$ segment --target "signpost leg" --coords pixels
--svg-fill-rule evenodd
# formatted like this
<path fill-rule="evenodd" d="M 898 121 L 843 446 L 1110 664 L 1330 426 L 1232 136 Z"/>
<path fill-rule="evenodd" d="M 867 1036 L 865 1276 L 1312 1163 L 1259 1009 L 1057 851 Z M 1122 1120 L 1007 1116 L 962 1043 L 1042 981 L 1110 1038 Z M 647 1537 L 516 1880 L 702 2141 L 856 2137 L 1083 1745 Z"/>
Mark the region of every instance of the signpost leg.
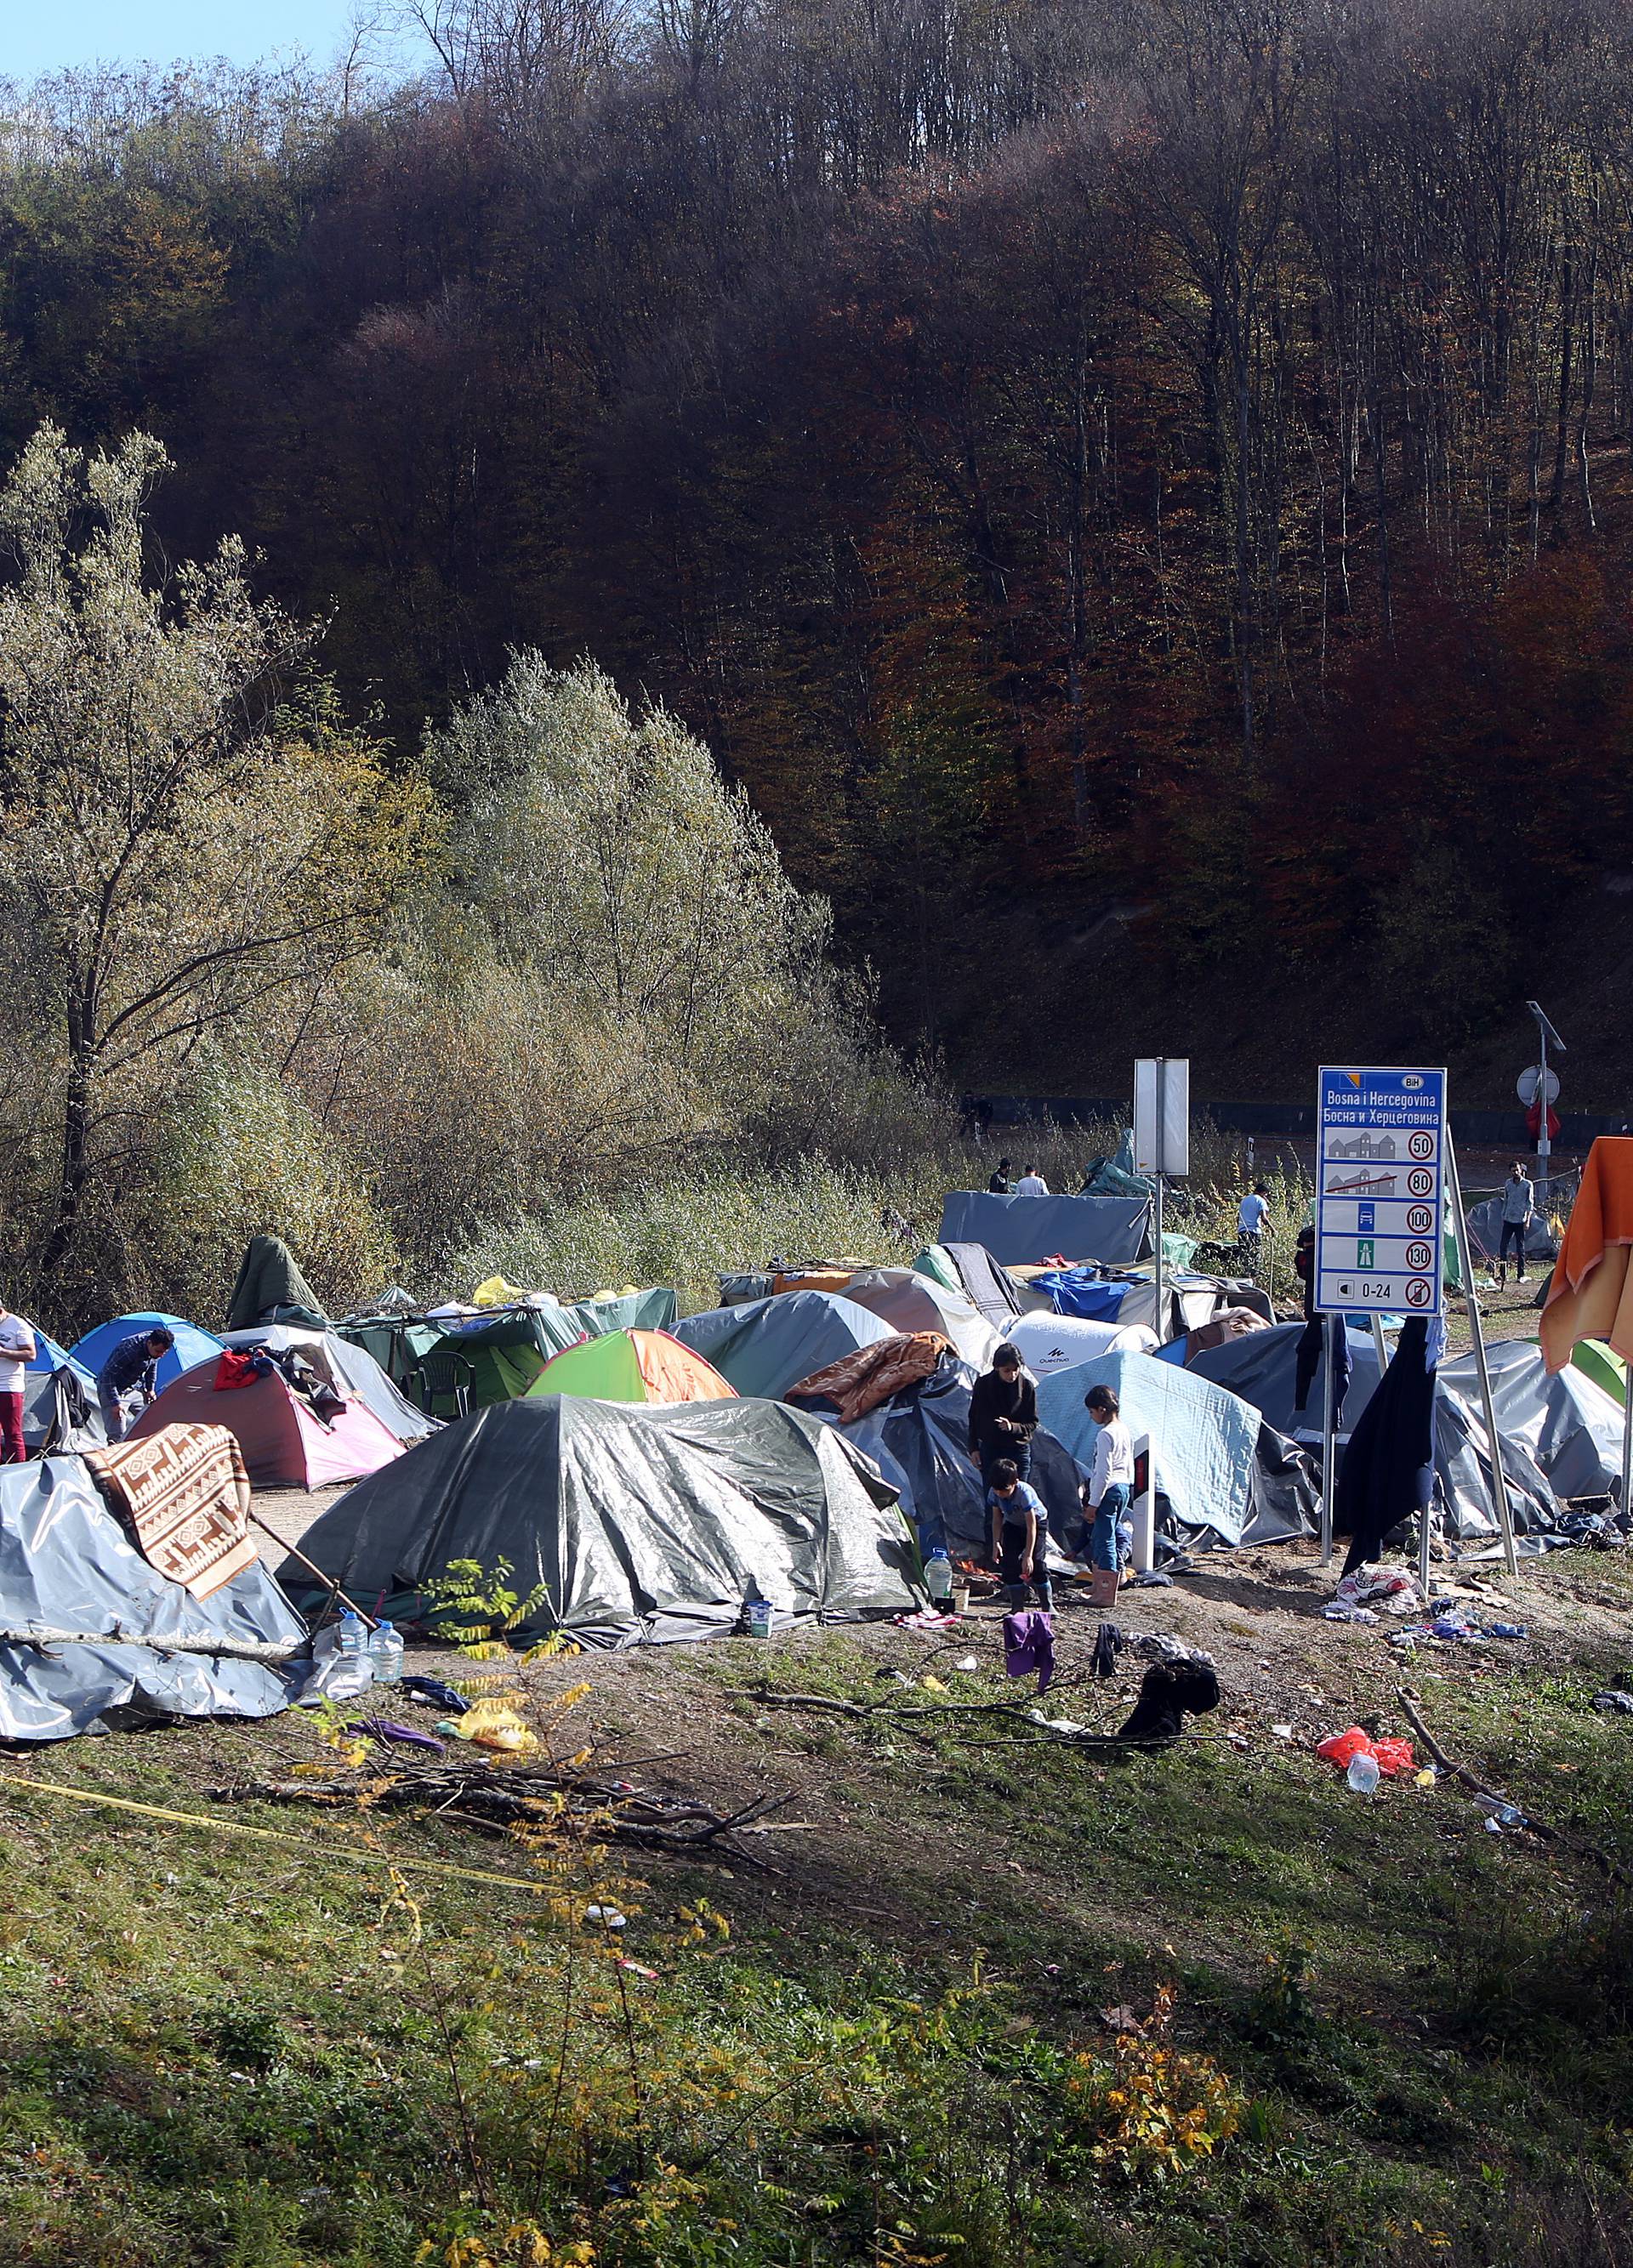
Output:
<path fill-rule="evenodd" d="M 1323 1441 L 1320 1565 L 1324 1569 L 1330 1566 L 1333 1557 L 1334 1474 L 1335 1470 L 1334 1349 L 1334 1317 L 1330 1314 L 1323 1316 Z M 1337 1319 L 1339 1327 L 1348 1329 L 1341 1317 Z"/>
<path fill-rule="evenodd" d="M 1445 1139 L 1446 1165 L 1452 1198 L 1460 1266 L 1467 1304 L 1473 1347 L 1480 1384 L 1492 1469 L 1492 1484 L 1502 1536 L 1505 1565 L 1510 1575 L 1518 1574 L 1518 1561 L 1511 1506 L 1501 1453 L 1501 1440 L 1496 1418 L 1482 1323 L 1474 1288 L 1470 1245 L 1455 1147 L 1448 1125 Z"/>
<path fill-rule="evenodd" d="M 1156 1058 L 1155 1149 L 1155 1281 L 1156 1312 L 1153 1324 L 1160 1344 L 1167 1344 L 1166 1321 L 1164 1304 L 1164 1175 L 1166 1154 L 1166 1059 Z"/>
<path fill-rule="evenodd" d="M 1149 1434 L 1134 1443 L 1135 1460 L 1144 1454 L 1147 1461 L 1147 1485 L 1134 1501 L 1133 1532 L 1133 1561 L 1136 1572 L 1149 1572 L 1155 1565 L 1155 1505 L 1156 1489 L 1154 1445 Z"/>
<path fill-rule="evenodd" d="M 1624 1414 L 1621 1485 L 1618 1510 L 1625 1514 L 1629 1508 L 1630 1482 L 1633 1482 L 1633 1365 L 1629 1365 L 1623 1373 Z"/>

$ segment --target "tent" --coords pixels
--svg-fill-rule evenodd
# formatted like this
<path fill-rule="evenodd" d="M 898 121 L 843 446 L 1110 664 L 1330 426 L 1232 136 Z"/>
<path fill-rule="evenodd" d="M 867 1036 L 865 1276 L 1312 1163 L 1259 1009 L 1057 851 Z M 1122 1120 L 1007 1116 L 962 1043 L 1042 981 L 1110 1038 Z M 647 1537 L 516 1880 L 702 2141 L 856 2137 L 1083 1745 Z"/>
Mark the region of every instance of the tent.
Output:
<path fill-rule="evenodd" d="M 485 1312 L 406 1315 L 395 1312 L 347 1319 L 335 1327 L 341 1336 L 367 1351 L 417 1405 L 427 1404 L 440 1417 L 458 1414 L 454 1381 L 464 1391 L 469 1409 L 484 1407 L 525 1394 L 552 1356 L 588 1338 L 621 1329 L 667 1330 L 675 1321 L 677 1301 L 674 1290 L 661 1287 L 565 1305 L 539 1294 L 514 1307 Z"/>
<path fill-rule="evenodd" d="M 160 1390 L 191 1368 L 220 1351 L 223 1339 L 181 1318 L 158 1312 L 142 1312 L 116 1317 L 85 1335 L 71 1350 L 72 1359 L 93 1379 L 121 1340 L 138 1332 L 163 1328 L 174 1333 L 174 1344 L 159 1359 L 155 1378 Z"/>
<path fill-rule="evenodd" d="M 1125 1325 L 1116 1321 L 1097 1322 L 1073 1315 L 1053 1315 L 1039 1311 L 1016 1318 L 1006 1335 L 1021 1352 L 1028 1368 L 1038 1378 L 1095 1359 L 1104 1353 L 1128 1350 L 1154 1353 L 1158 1344 L 1156 1334 L 1141 1325 Z"/>
<path fill-rule="evenodd" d="M 128 1631 L 155 1638 L 216 1634 L 270 1643 L 301 1640 L 305 1628 L 262 1563 L 249 1565 L 202 1602 L 149 1565 L 105 1502 L 79 1456 L 53 1456 L 41 1462 L 0 1469 L 0 1628 L 41 1627 L 86 1632 Z M 0 1644 L 0 1740 L 43 1741 L 119 1729 L 170 1716 L 264 1717 L 286 1706 L 289 1683 L 277 1667 L 205 1653 L 166 1653 L 115 1641 L 37 1648 Z"/>
<path fill-rule="evenodd" d="M 1490 1457 L 1472 1355 L 1440 1367 L 1435 1403 L 1437 1503 L 1450 1535 L 1465 1540 L 1495 1536 L 1498 1528 L 1492 1491 Z M 1233 1340 L 1197 1355 L 1189 1372 L 1227 1387 L 1261 1410 L 1270 1424 L 1283 1432 L 1319 1430 L 1324 1403 L 1324 1367 L 1319 1363 L 1304 1415 L 1295 1413 L 1296 1350 L 1304 1326 L 1294 1322 Z M 1518 1533 L 1549 1532 L 1557 1522 L 1558 1505 L 1555 1489 L 1518 1437 L 1504 1429 L 1501 1454 Z M 1379 1371 L 1372 1335 L 1351 1329 L 1348 1336 L 1353 1371 L 1341 1416 L 1345 1439 L 1377 1385 Z M 1525 1341 L 1526 1368 L 1539 1395 L 1545 1385 L 1541 1357 L 1534 1344 Z M 1496 1364 L 1504 1342 L 1489 1347 L 1489 1358 Z"/>
<path fill-rule="evenodd" d="M 791 1387 L 843 1356 L 894 1334 L 890 1324 L 842 1295 L 816 1292 L 794 1292 L 702 1312 L 677 1322 L 674 1336 L 704 1358 L 743 1396 L 778 1398 Z"/>
<path fill-rule="evenodd" d="M 948 1338 L 962 1359 L 985 1370 L 1001 1335 L 969 1297 L 906 1269 L 883 1268 L 860 1272 L 846 1285 L 845 1297 L 901 1332 L 935 1331 Z"/>
<path fill-rule="evenodd" d="M 976 1373 L 970 1366 L 945 1357 L 934 1373 L 838 1430 L 879 1468 L 900 1496 L 903 1510 L 914 1523 L 926 1554 L 943 1546 L 957 1557 L 980 1554 L 988 1540 L 985 1484 L 966 1447 L 971 1394 Z M 1083 1475 L 1060 1441 L 1041 1426 L 1033 1437 L 1031 1482 L 1044 1506 L 1055 1543 L 1070 1548 L 1081 1522 L 1080 1486 Z"/>
<path fill-rule="evenodd" d="M 227 1329 L 242 1330 L 263 1322 L 290 1322 L 321 1329 L 329 1320 L 286 1244 L 275 1234 L 262 1233 L 253 1237 L 247 1247 L 229 1304 Z"/>
<path fill-rule="evenodd" d="M 366 1595 L 419 1588 L 455 1558 L 509 1559 L 522 1594 L 543 1584 L 546 1601 L 520 1628 L 564 1630 L 586 1645 L 606 1648 L 730 1633 L 750 1595 L 769 1600 L 780 1622 L 849 1621 L 913 1610 L 923 1603 L 913 1549 L 892 1489 L 822 1419 L 769 1401 L 742 1400 L 647 1408 L 551 1394 L 476 1412 L 347 1494 L 306 1533 L 302 1550 L 345 1587 Z"/>
<path fill-rule="evenodd" d="M 1577 1342 L 1571 1353 L 1570 1366 L 1579 1371 L 1607 1394 L 1621 1407 L 1624 1407 L 1628 1391 L 1627 1366 L 1621 1357 L 1602 1340 L 1588 1339 Z"/>
<path fill-rule="evenodd" d="M 700 1355 L 667 1333 L 636 1329 L 617 1331 L 587 1340 L 552 1357 L 528 1391 L 528 1398 L 563 1394 L 623 1403 L 673 1404 L 735 1398 L 735 1389 Z"/>
<path fill-rule="evenodd" d="M 1088 1471 L 1092 1464 L 1097 1428 L 1083 1405 L 1091 1386 L 1107 1384 L 1117 1392 L 1124 1419 L 1134 1436 L 1150 1435 L 1155 1480 L 1181 1534 L 1194 1543 L 1260 1543 L 1313 1532 L 1316 1497 L 1302 1458 L 1245 1401 L 1190 1372 L 1137 1351 L 1112 1352 L 1040 1380 L 1038 1391 L 1039 1418 Z"/>
<path fill-rule="evenodd" d="M 106 1429 L 98 1404 L 94 1376 L 35 1324 L 36 1353 L 25 1368 L 23 1430 L 26 1450 L 34 1457 L 55 1451 L 73 1453 L 105 1443 Z"/>
<path fill-rule="evenodd" d="M 927 1277 L 950 1291 L 964 1293 L 1002 1336 L 1007 1336 L 1009 1321 L 1022 1311 L 1013 1279 L 983 1246 L 969 1243 L 956 1243 L 950 1246 L 933 1245 L 921 1253 L 913 1263 L 914 1272 Z"/>
<path fill-rule="evenodd" d="M 146 1438 L 167 1424 L 206 1424 L 226 1427 L 240 1441 L 252 1486 L 314 1489 L 369 1476 L 403 1454 L 403 1445 L 363 1402 L 352 1399 L 331 1423 L 319 1418 L 307 1402 L 277 1370 L 239 1388 L 217 1388 L 218 1357 L 211 1357 L 162 1390 L 129 1431 L 129 1439 Z"/>
<path fill-rule="evenodd" d="M 262 1347 L 275 1352 L 293 1351 L 336 1392 L 366 1405 L 403 1447 L 436 1432 L 439 1423 L 405 1398 L 371 1353 L 330 1330 L 321 1331 L 290 1324 L 270 1324 L 225 1335 L 225 1344 L 233 1347 Z"/>
<path fill-rule="evenodd" d="M 1150 1248 L 1150 1202 L 1142 1197 L 1034 1197 L 968 1190 L 947 1193 L 937 1239 L 940 1243 L 972 1242 L 985 1247 L 1001 1265 L 1039 1263 L 1056 1254 L 1123 1265 L 1139 1260 Z"/>

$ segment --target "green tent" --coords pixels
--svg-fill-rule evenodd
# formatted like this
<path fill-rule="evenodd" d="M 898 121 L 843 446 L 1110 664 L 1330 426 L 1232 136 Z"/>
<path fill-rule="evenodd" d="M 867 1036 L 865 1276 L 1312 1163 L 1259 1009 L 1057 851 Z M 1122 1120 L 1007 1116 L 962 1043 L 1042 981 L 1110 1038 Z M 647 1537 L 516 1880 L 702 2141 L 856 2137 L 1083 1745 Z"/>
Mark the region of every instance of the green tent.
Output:
<path fill-rule="evenodd" d="M 552 1357 L 578 1343 L 634 1327 L 660 1330 L 674 1321 L 678 1300 L 673 1289 L 658 1289 L 568 1305 L 509 1308 L 472 1317 L 365 1317 L 336 1327 L 342 1336 L 367 1350 L 410 1398 L 438 1417 L 455 1417 L 461 1391 L 469 1410 L 491 1406 L 525 1395 Z"/>
<path fill-rule="evenodd" d="M 921 1275 L 954 1292 L 963 1292 L 964 1288 L 952 1263 L 941 1245 L 931 1245 L 920 1254 L 912 1264 L 913 1272 Z"/>
<path fill-rule="evenodd" d="M 616 1402 L 669 1404 L 735 1397 L 735 1390 L 705 1358 L 666 1333 L 638 1330 L 610 1333 L 585 1340 L 553 1357 L 527 1390 L 528 1398 L 557 1394 Z"/>
<path fill-rule="evenodd" d="M 1571 1355 L 1571 1367 L 1579 1370 L 1620 1404 L 1625 1405 L 1627 1392 L 1627 1366 L 1622 1358 L 1601 1340 L 1584 1340 L 1577 1344 Z"/>

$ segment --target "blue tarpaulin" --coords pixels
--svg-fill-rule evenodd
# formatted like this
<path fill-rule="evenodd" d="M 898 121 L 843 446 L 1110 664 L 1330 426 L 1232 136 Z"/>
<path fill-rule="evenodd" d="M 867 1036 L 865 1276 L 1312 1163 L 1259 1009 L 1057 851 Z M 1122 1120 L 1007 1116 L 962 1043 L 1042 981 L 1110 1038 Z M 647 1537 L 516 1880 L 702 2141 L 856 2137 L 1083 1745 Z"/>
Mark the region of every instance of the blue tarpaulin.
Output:
<path fill-rule="evenodd" d="M 1105 1281 L 1090 1270 L 1047 1270 L 1031 1279 L 1032 1291 L 1048 1293 L 1057 1314 L 1098 1322 L 1117 1322 L 1130 1286 L 1127 1281 Z"/>
<path fill-rule="evenodd" d="M 1150 1206 L 1141 1197 L 997 1195 L 992 1192 L 963 1190 L 945 1195 L 938 1242 L 979 1242 L 1003 1265 L 1036 1264 L 1059 1254 L 1069 1260 L 1092 1259 L 1119 1265 L 1139 1261 L 1149 1246 Z"/>
<path fill-rule="evenodd" d="M 1108 1385 L 1118 1394 L 1123 1420 L 1135 1438 L 1150 1435 L 1156 1483 L 1182 1526 L 1211 1529 L 1224 1543 L 1240 1543 L 1254 1508 L 1254 1470 L 1260 1429 L 1260 1413 L 1238 1397 L 1195 1374 L 1139 1352 L 1111 1353 L 1038 1381 L 1039 1418 L 1086 1469 L 1091 1468 L 1098 1429 L 1084 1406 L 1084 1396 L 1094 1385 Z"/>

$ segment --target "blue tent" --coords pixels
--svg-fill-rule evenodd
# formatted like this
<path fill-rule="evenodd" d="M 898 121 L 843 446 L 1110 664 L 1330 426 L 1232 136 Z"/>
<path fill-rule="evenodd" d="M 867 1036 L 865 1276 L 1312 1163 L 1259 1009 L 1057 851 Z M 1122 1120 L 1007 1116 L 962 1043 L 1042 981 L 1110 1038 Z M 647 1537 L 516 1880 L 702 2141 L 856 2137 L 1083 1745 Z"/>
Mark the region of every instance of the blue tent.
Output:
<path fill-rule="evenodd" d="M 33 1327 L 36 1343 L 36 1352 L 26 1366 L 29 1372 L 48 1373 L 65 1368 L 73 1371 L 87 1391 L 94 1393 L 94 1375 L 85 1369 L 75 1353 L 70 1353 L 35 1323 Z"/>
<path fill-rule="evenodd" d="M 790 1388 L 842 1357 L 897 1334 L 887 1322 L 840 1295 L 816 1291 L 799 1291 L 691 1315 L 675 1324 L 673 1335 L 708 1360 L 743 1396 L 780 1398 Z"/>
<path fill-rule="evenodd" d="M 161 1313 L 135 1313 L 110 1320 L 85 1336 L 71 1351 L 73 1361 L 94 1377 L 121 1339 L 138 1332 L 164 1327 L 174 1332 L 175 1344 L 162 1357 L 157 1369 L 157 1385 L 161 1390 L 184 1372 L 223 1351 L 223 1340 L 185 1320 Z"/>
<path fill-rule="evenodd" d="M 1092 1466 L 1098 1428 L 1084 1407 L 1084 1396 L 1094 1385 L 1108 1385 L 1117 1393 L 1124 1420 L 1135 1438 L 1149 1433 L 1156 1484 L 1182 1528 L 1211 1530 L 1216 1539 L 1232 1546 L 1245 1541 L 1260 1507 L 1258 1471 L 1261 1416 L 1251 1404 L 1194 1373 L 1137 1352 L 1112 1353 L 1038 1380 L 1038 1418 L 1087 1471 Z M 1302 1521 L 1282 1523 L 1280 1534 L 1298 1532 Z"/>

